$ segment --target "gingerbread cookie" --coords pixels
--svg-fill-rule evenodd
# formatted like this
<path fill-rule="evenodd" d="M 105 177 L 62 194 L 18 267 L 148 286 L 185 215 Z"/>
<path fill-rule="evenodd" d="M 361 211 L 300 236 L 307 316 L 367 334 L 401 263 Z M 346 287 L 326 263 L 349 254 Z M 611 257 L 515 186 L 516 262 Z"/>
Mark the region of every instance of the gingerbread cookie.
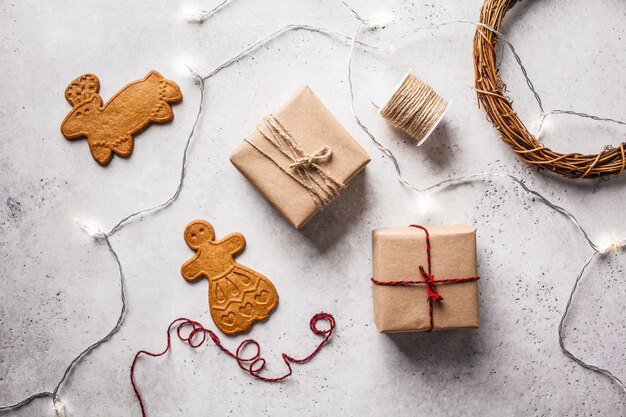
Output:
<path fill-rule="evenodd" d="M 100 165 L 108 165 L 114 153 L 127 158 L 133 151 L 134 135 L 148 126 L 150 122 L 163 123 L 173 120 L 173 112 L 169 104 L 182 101 L 182 93 L 176 83 L 163 77 L 153 69 L 142 79 L 128 84 L 117 93 L 104 105 L 99 92 L 99 81 L 96 75 L 87 73 L 73 80 L 65 91 L 65 97 L 73 107 L 61 125 L 61 132 L 68 140 L 86 137 L 93 157 Z"/>
<path fill-rule="evenodd" d="M 188 246 L 197 252 L 195 256 L 183 264 L 181 268 L 181 275 L 190 282 L 204 275 L 209 281 L 209 305 L 212 318 L 219 329 L 226 334 L 232 334 L 248 330 L 255 321 L 267 318 L 278 302 L 278 294 L 274 286 L 268 278 L 253 270 L 235 262 L 233 256 L 243 250 L 245 246 L 245 237 L 239 233 L 233 233 L 219 240 L 215 240 L 215 233 L 211 224 L 204 220 L 194 220 L 187 225 L 184 234 L 184 238 Z"/>

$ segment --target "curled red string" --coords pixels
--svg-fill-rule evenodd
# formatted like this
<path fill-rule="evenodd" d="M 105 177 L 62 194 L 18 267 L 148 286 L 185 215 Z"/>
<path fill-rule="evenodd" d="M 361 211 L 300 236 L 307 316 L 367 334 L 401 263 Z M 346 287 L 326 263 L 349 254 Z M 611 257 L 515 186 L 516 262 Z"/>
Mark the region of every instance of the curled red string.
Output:
<path fill-rule="evenodd" d="M 220 339 L 212 330 L 204 328 L 201 323 L 185 318 L 178 318 L 171 323 L 167 330 L 167 345 L 161 353 L 154 353 L 143 350 L 138 351 L 135 356 L 130 369 L 130 376 L 131 384 L 140 406 L 143 417 L 146 417 L 144 404 L 134 379 L 134 372 L 137 360 L 143 354 L 153 357 L 160 357 L 167 353 L 171 346 L 171 331 L 176 326 L 176 334 L 179 339 L 195 349 L 203 345 L 207 339 L 207 335 L 216 346 L 229 356 L 236 360 L 240 368 L 254 377 L 266 382 L 276 382 L 284 380 L 292 374 L 291 363 L 305 363 L 312 359 L 328 342 L 335 328 L 335 318 L 329 313 L 319 312 L 310 319 L 310 329 L 316 335 L 323 336 L 323 340 L 318 345 L 309 355 L 303 358 L 295 358 L 285 353 L 281 355 L 288 369 L 285 374 L 275 377 L 266 377 L 260 374 L 265 367 L 266 363 L 265 359 L 260 356 L 261 352 L 259 343 L 253 339 L 246 339 L 241 342 L 234 353 L 222 345 Z M 242 352 L 248 345 L 253 345 L 256 349 L 255 354 L 248 356 L 243 356 Z M 328 329 L 320 329 L 316 326 L 319 320 L 325 320 L 328 324 Z"/>
<path fill-rule="evenodd" d="M 443 297 L 437 292 L 435 284 L 458 283 L 474 281 L 478 280 L 479 276 L 459 278 L 452 278 L 436 280 L 431 272 L 431 250 L 430 239 L 428 231 L 425 227 L 412 224 L 410 227 L 418 228 L 424 231 L 426 239 L 427 269 L 425 269 L 423 265 L 419 265 L 419 271 L 426 280 L 420 281 L 403 280 L 385 281 L 379 281 L 373 278 L 370 279 L 374 284 L 388 286 L 405 286 L 426 285 L 427 299 L 429 305 L 429 332 L 433 330 L 434 326 L 433 313 L 433 303 L 442 301 Z"/>

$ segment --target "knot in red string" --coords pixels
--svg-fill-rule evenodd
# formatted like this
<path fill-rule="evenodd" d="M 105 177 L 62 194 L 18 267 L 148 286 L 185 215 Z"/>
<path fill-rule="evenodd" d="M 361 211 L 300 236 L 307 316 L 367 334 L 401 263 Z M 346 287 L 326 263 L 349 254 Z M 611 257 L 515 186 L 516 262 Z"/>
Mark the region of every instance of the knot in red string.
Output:
<path fill-rule="evenodd" d="M 435 285 L 436 282 L 433 275 L 429 272 L 426 271 L 422 265 L 420 264 L 419 269 L 422 275 L 426 278 L 425 283 L 429 302 L 437 302 L 443 300 L 443 298 L 437 291 Z"/>

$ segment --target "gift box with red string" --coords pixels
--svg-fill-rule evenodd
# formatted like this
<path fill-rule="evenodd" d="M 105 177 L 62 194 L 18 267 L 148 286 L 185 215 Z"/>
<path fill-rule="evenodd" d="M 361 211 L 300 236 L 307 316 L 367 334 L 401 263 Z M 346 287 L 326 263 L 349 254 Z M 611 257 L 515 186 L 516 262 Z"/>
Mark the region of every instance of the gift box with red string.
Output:
<path fill-rule="evenodd" d="M 476 228 L 464 225 L 430 226 L 426 227 L 413 225 L 409 227 L 377 229 L 373 231 L 373 247 L 374 319 L 379 332 L 404 332 L 462 328 L 479 328 L 479 308 L 476 259 Z"/>

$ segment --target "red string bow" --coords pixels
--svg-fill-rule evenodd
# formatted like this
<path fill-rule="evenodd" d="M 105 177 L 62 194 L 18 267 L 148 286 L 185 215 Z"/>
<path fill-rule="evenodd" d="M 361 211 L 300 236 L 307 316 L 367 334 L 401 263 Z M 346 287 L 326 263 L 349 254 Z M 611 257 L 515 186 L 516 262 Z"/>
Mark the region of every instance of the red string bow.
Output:
<path fill-rule="evenodd" d="M 423 226 L 411 224 L 410 227 L 418 228 L 424 231 L 426 240 L 427 268 L 426 270 L 423 265 L 419 265 L 419 271 L 425 279 L 424 281 L 396 280 L 392 281 L 379 281 L 374 278 L 370 278 L 372 282 L 377 285 L 392 286 L 408 286 L 425 285 L 429 307 L 429 333 L 433 330 L 434 326 L 433 313 L 433 306 L 435 302 L 441 302 L 444 298 L 437 292 L 435 284 L 456 283 L 475 281 L 479 279 L 478 276 L 462 278 L 452 278 L 436 280 L 431 272 L 431 248 L 428 230 Z"/>
<path fill-rule="evenodd" d="M 429 302 L 435 302 L 442 301 L 443 297 L 436 291 L 435 283 L 437 282 L 432 274 L 428 272 L 424 269 L 423 265 L 419 265 L 419 269 L 421 273 L 426 279 L 425 284 Z"/>

